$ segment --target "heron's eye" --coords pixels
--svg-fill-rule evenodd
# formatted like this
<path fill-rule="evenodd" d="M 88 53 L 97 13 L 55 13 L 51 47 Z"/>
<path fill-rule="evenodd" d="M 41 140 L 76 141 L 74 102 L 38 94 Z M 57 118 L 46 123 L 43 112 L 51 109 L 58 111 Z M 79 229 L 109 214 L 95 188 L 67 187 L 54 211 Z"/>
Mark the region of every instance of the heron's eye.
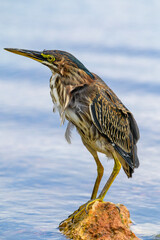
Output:
<path fill-rule="evenodd" d="M 42 53 L 41 55 L 48 60 L 48 62 L 52 63 L 53 62 L 55 61 L 55 57 L 52 55 L 47 55 Z"/>
<path fill-rule="evenodd" d="M 54 62 L 55 61 L 55 57 L 50 55 L 48 55 L 47 60 L 50 62 Z"/>

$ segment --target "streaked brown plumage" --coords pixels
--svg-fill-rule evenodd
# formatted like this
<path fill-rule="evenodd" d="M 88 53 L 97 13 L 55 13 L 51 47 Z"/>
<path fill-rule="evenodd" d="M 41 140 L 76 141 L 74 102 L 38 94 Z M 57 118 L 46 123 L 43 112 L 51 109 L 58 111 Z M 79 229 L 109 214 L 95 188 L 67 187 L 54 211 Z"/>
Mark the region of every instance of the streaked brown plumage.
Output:
<path fill-rule="evenodd" d="M 69 120 L 65 135 L 68 142 L 70 142 L 71 129 L 75 126 L 82 139 L 82 142 L 93 156 L 97 164 L 97 178 L 93 190 L 91 198 L 92 201 L 97 198 L 97 194 L 100 182 L 103 175 L 103 167 L 98 157 L 97 152 L 105 153 L 110 158 L 114 158 L 115 164 L 111 175 L 104 187 L 98 198 L 102 200 L 118 173 L 122 165 L 123 168 L 128 177 L 132 177 L 135 168 L 139 167 L 139 161 L 137 155 L 137 149 L 136 144 L 139 138 L 139 132 L 138 127 L 134 118 L 130 111 L 126 108 L 114 93 L 96 74 L 92 73 L 78 60 L 72 55 L 66 52 L 57 50 L 51 51 L 44 50 L 43 52 L 30 51 L 19 49 L 5 49 L 7 50 L 22 55 L 26 56 L 38 61 L 47 66 L 51 69 L 52 73 L 50 80 L 50 92 L 54 105 L 58 110 L 63 124 L 65 119 Z"/>

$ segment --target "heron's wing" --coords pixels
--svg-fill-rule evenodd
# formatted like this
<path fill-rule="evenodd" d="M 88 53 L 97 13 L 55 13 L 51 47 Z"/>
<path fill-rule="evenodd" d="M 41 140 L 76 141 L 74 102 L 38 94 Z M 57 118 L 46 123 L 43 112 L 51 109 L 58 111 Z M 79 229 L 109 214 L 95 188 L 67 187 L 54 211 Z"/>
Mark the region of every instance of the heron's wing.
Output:
<path fill-rule="evenodd" d="M 104 89 L 97 93 L 90 105 L 90 112 L 94 123 L 97 128 L 111 143 L 118 152 L 125 160 L 131 168 L 137 167 L 138 163 L 138 157 L 136 160 L 134 153 L 136 154 L 136 147 L 134 144 L 137 140 L 138 136 L 138 132 L 136 132 L 138 128 L 135 121 L 133 117 L 130 113 L 112 91 L 108 88 L 109 89 Z"/>

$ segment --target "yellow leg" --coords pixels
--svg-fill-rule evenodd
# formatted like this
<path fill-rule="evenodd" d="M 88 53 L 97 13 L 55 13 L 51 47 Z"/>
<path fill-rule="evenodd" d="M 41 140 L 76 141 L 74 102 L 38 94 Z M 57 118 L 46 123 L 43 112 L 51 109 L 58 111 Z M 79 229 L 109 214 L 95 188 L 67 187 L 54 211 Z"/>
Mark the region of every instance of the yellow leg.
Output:
<path fill-rule="evenodd" d="M 114 167 L 112 172 L 107 182 L 101 192 L 99 196 L 98 195 L 98 199 L 99 199 L 103 200 L 107 192 L 115 179 L 119 172 L 121 168 L 121 164 L 118 159 L 116 153 L 113 153 L 114 163 L 115 161 L 114 166 Z"/>
<path fill-rule="evenodd" d="M 90 153 L 91 153 L 94 158 L 97 165 L 97 176 L 92 193 L 91 198 L 91 200 L 90 200 L 86 203 L 79 207 L 79 209 L 77 210 L 67 218 L 69 219 L 67 220 L 72 219 L 73 222 L 75 218 L 85 210 L 86 214 L 88 211 L 88 207 L 96 201 L 98 200 L 101 201 L 101 199 L 98 199 L 96 198 L 100 183 L 103 175 L 104 169 L 99 159 L 96 151 L 94 150 L 84 142 L 83 142 L 86 147 Z"/>
<path fill-rule="evenodd" d="M 97 166 L 97 177 L 93 190 L 91 197 L 91 201 L 90 199 L 86 204 L 84 204 L 76 211 L 71 215 L 70 215 L 68 219 L 72 219 L 73 222 L 75 218 L 85 210 L 86 214 L 88 210 L 90 205 L 91 205 L 96 201 L 103 201 L 104 198 L 107 192 L 114 180 L 118 174 L 121 168 L 121 164 L 118 159 L 116 153 L 113 153 L 114 162 L 114 167 L 112 172 L 109 178 L 102 191 L 98 197 L 99 198 L 96 198 L 97 194 L 101 179 L 103 175 L 103 167 L 98 158 L 98 156 L 96 152 L 88 147 L 89 146 L 86 146 L 87 148 L 92 154 L 96 162 Z"/>
<path fill-rule="evenodd" d="M 93 155 L 97 165 L 97 176 L 94 186 L 91 197 L 91 199 L 95 199 L 96 198 L 100 183 L 103 175 L 104 169 L 98 157 L 97 152 L 95 156 Z"/>
<path fill-rule="evenodd" d="M 96 151 L 89 146 L 86 142 L 82 140 L 84 144 L 88 150 L 92 155 L 94 158 L 97 165 L 97 177 L 95 182 L 94 187 L 92 191 L 91 200 L 96 198 L 100 183 L 103 175 L 104 169 L 99 159 Z"/>

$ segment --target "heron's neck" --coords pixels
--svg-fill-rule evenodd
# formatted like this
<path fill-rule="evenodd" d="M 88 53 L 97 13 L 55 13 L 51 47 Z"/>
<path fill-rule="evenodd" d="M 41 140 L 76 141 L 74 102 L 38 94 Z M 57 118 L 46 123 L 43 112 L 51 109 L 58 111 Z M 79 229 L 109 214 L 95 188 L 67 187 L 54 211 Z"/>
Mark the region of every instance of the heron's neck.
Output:
<path fill-rule="evenodd" d="M 62 119 L 62 115 L 69 101 L 68 86 L 64 81 L 63 82 L 61 76 L 57 73 L 56 73 L 52 75 L 50 79 L 50 92 L 52 99 L 52 100 L 54 104 L 57 108 L 60 114 L 60 115 Z"/>
<path fill-rule="evenodd" d="M 53 103 L 55 104 L 59 111 L 60 115 L 63 113 L 67 106 L 70 100 L 72 90 L 79 86 L 83 86 L 84 84 L 88 84 L 92 81 L 87 74 L 83 71 L 74 69 L 74 71 L 70 72 L 69 71 L 62 75 L 53 72 L 52 76 L 50 79 L 50 92 L 52 99 Z"/>

